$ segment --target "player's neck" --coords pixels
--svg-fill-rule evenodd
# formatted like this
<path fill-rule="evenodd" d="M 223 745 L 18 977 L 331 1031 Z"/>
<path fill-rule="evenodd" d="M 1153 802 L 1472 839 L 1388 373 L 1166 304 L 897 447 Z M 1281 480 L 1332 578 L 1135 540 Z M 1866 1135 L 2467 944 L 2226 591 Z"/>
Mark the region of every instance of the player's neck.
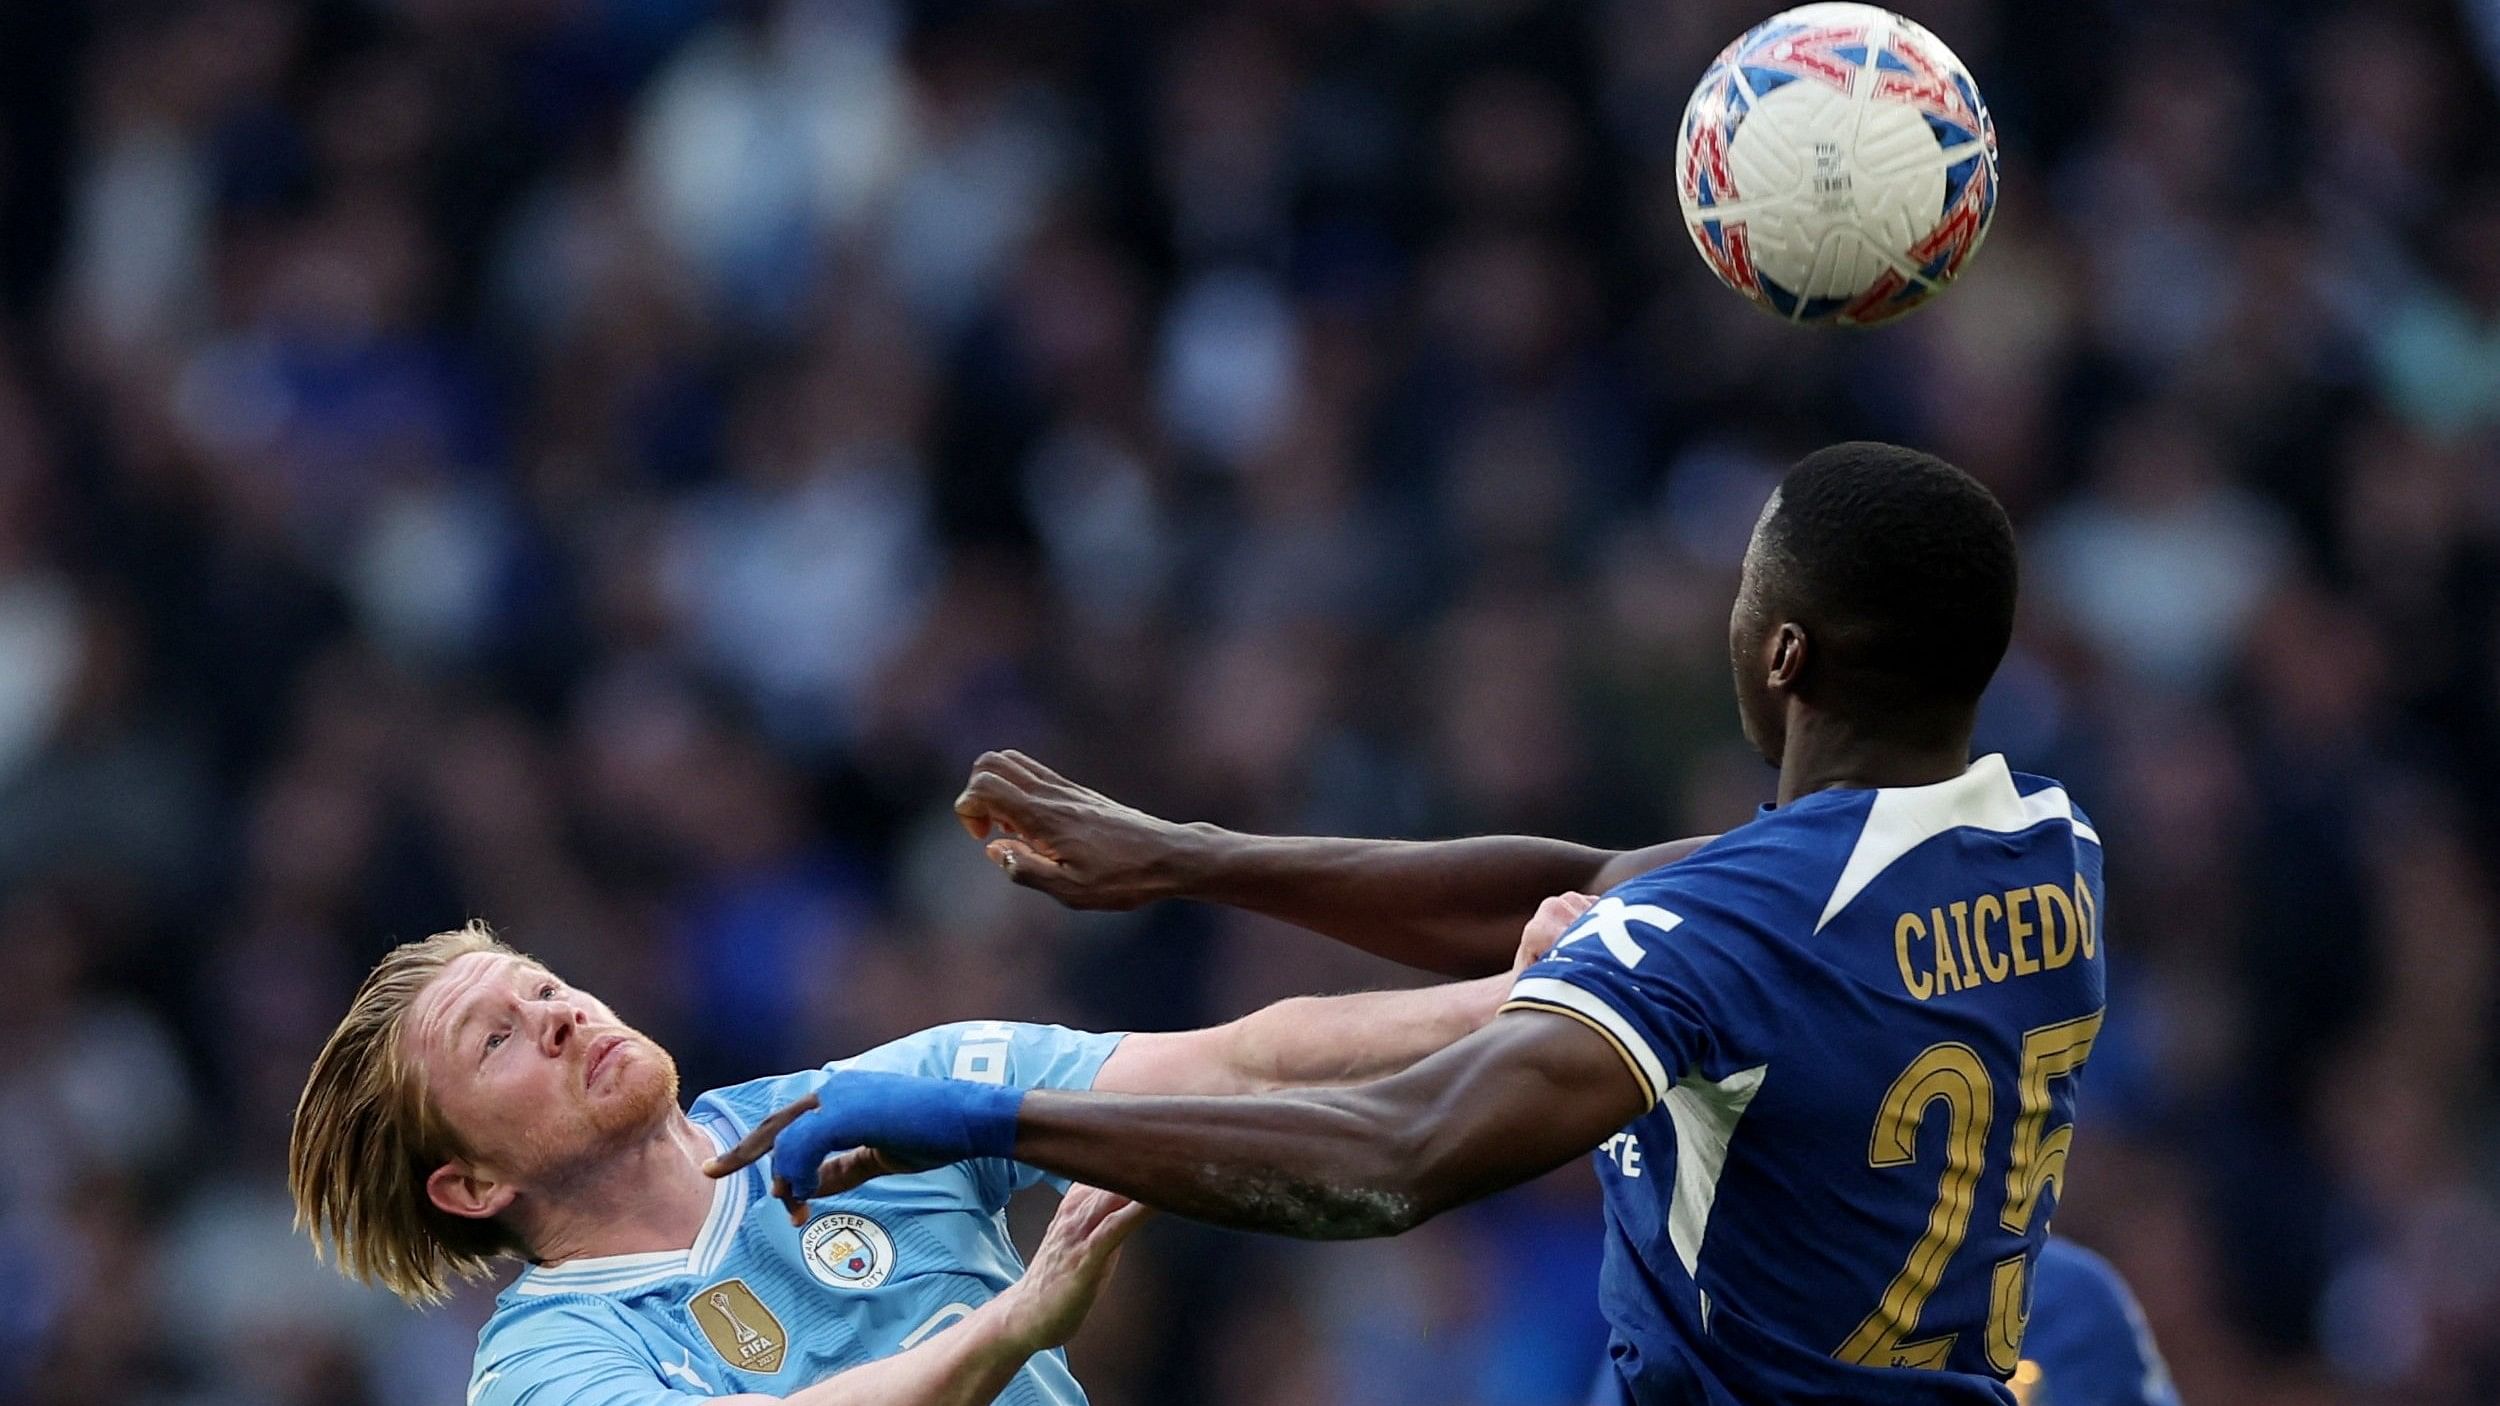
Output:
<path fill-rule="evenodd" d="M 1967 724 L 1938 729 L 1938 735 L 1927 737 L 1874 737 L 1841 716 L 1800 708 L 1792 711 L 1783 748 L 1777 797 L 1781 806 L 1823 790 L 1922 786 L 1962 776 L 1970 762 L 1971 730 Z"/>
<path fill-rule="evenodd" d="M 701 1163 L 715 1153 L 714 1145 L 682 1112 L 675 1109 L 651 1136 L 630 1144 L 529 1198 L 523 1229 L 535 1263 L 552 1265 L 578 1259 L 691 1248 L 700 1233 L 713 1203 L 715 1183 L 701 1172 Z"/>

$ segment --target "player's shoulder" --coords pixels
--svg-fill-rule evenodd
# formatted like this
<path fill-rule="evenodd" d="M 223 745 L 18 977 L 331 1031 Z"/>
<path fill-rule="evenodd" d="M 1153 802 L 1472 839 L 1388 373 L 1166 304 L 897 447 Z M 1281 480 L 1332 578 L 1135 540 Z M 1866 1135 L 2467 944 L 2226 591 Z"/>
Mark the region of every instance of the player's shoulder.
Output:
<path fill-rule="evenodd" d="M 2036 1267 L 2035 1294 L 2039 1302 L 2059 1304 L 2061 1313 L 2073 1313 L 2080 1304 L 2112 1317 L 2122 1316 L 2133 1295 L 2114 1266 L 2097 1253 L 2070 1240 L 2053 1235 L 2043 1244 Z"/>
<path fill-rule="evenodd" d="M 822 1075 L 831 1071 L 854 1071 L 961 1079 L 1030 1087 L 1083 1088 L 1123 1036 L 1047 1024 L 974 1019 L 926 1028 L 816 1068 L 763 1078 L 709 1091 L 694 1102 L 695 1119 L 719 1123 L 729 1134 L 742 1135 L 767 1114 L 815 1090 Z"/>
<path fill-rule="evenodd" d="M 2038 1363 L 2051 1400 L 2082 1400 L 2139 1406 L 2178 1406 L 2179 1396 L 2139 1303 L 2119 1272 L 2098 1254 L 2053 1234 L 2043 1245 L 2035 1267 L 2033 1315 L 2023 1343 L 2024 1354 Z"/>
<path fill-rule="evenodd" d="M 925 1029 L 817 1067 L 768 1076 L 710 1090 L 696 1099 L 690 1111 L 698 1122 L 715 1122 L 739 1137 L 774 1111 L 814 1091 L 825 1072 L 835 1070 L 862 1070 L 883 1073 L 946 1076 L 965 1034 L 982 1023 L 968 1022 Z"/>
<path fill-rule="evenodd" d="M 697 1097 L 689 1112 L 697 1123 L 708 1125 L 715 1134 L 732 1143 L 757 1125 L 765 1116 L 814 1091 L 823 1071 L 807 1069 L 759 1078 L 713 1089 Z"/>
<path fill-rule="evenodd" d="M 673 1386 L 660 1338 L 639 1323 L 628 1301 L 589 1291 L 519 1296 L 508 1290 L 481 1329 L 466 1395 L 467 1406 L 555 1406 L 560 1403 L 656 1400 Z M 689 1382 L 710 1391 L 690 1360 L 675 1370 L 686 1374 Z"/>
<path fill-rule="evenodd" d="M 2076 841 L 2099 845 L 2098 833 L 2060 781 L 2012 770 L 2000 754 L 1977 759 L 1958 777 L 1925 786 L 1827 789 L 1761 811 L 1751 822 L 1730 830 L 1678 862 L 1654 868 L 1609 891 L 1629 903 L 1649 902 L 1672 909 L 1677 902 L 1752 916 L 1758 924 L 1789 932 L 1801 916 L 1813 930 L 1911 852 L 1939 837 L 1962 829 L 2017 834 L 2056 824 L 2071 830 Z"/>
<path fill-rule="evenodd" d="M 543 1354 L 553 1349 L 586 1354 L 638 1351 L 641 1340 L 632 1323 L 631 1309 L 611 1296 L 587 1292 L 534 1295 L 507 1290 L 497 1298 L 494 1309 L 480 1329 L 475 1359 L 478 1372 L 506 1367 L 523 1354 Z"/>
<path fill-rule="evenodd" d="M 2034 824 L 2064 821 L 2079 840 L 2097 846 L 2102 843 L 2096 827 L 2067 783 L 2047 776 L 2011 770 L 2009 776 L 2025 808 L 2025 819 Z"/>
<path fill-rule="evenodd" d="M 999 1022 L 969 1021 L 926 1028 L 819 1066 L 768 1076 L 710 1090 L 696 1099 L 691 1110 L 698 1122 L 710 1120 L 724 1122 L 741 1135 L 768 1114 L 815 1090 L 825 1072 L 847 1070 L 943 1077 L 951 1073 L 962 1047 L 969 1041 L 1005 1041 L 1015 1028 Z"/>
<path fill-rule="evenodd" d="M 1776 926 L 1789 909 L 1825 887 L 1844 863 L 1874 793 L 1865 791 L 1821 793 L 1784 807 L 1764 807 L 1754 820 L 1723 833 L 1681 860 L 1640 873 L 1608 891 L 1626 904 L 1687 905 L 1751 916 Z"/>
<path fill-rule="evenodd" d="M 974 1020 L 953 1022 L 926 1028 L 884 1043 L 834 1063 L 831 1068 L 921 1075 L 950 1076 L 966 1047 L 1006 1046 L 1027 1028 L 1016 1023 L 994 1020 Z"/>

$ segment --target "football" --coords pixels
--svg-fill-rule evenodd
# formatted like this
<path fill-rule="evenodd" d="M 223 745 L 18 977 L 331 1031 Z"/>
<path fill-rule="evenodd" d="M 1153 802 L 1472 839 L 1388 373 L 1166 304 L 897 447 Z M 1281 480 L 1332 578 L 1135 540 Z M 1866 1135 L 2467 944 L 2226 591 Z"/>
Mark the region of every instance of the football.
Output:
<path fill-rule="evenodd" d="M 1879 7 L 1853 3 L 1816 3 L 1776 14 L 1730 44 L 1704 73 L 1685 110 L 1676 151 L 1681 214 L 1702 257 L 1723 282 L 1773 314 L 1792 322 L 1862 326 L 1885 322 L 1924 304 L 1956 277 L 1986 236 L 1997 195 L 1998 153 L 1993 127 L 1974 80 L 1951 50 L 1925 27 Z"/>

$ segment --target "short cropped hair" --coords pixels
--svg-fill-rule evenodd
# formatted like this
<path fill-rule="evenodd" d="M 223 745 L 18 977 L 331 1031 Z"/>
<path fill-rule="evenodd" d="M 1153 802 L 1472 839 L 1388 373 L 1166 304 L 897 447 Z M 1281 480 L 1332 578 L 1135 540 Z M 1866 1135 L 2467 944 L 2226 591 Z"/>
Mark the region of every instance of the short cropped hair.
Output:
<path fill-rule="evenodd" d="M 2008 650 L 2014 621 L 2019 572 L 2014 530 L 2000 503 L 1984 485 L 1938 457 L 1890 444 L 1863 441 L 1835 444 L 1799 460 L 1784 478 L 1763 532 L 1770 603 L 1804 625 L 1836 683 L 1877 706 L 1975 704 Z"/>
<path fill-rule="evenodd" d="M 430 1173 L 467 1152 L 433 1105 L 404 1044 L 403 1025 L 416 996 L 456 958 L 479 951 L 519 955 L 477 920 L 461 928 L 397 946 L 368 975 L 315 1061 L 296 1109 L 289 1150 L 289 1182 L 297 1227 L 311 1233 L 316 1252 L 359 1281 L 379 1284 L 413 1305 L 440 1302 L 460 1280 L 486 1277 L 497 1259 L 520 1248 L 507 1229 L 494 1221 L 454 1216 L 434 1207 L 425 1188 Z"/>

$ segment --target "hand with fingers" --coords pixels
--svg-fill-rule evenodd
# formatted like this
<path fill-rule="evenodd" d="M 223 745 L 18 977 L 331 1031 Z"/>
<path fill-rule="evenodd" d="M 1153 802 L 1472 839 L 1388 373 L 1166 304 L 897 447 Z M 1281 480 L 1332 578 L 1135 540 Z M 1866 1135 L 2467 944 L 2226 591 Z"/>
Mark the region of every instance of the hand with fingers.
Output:
<path fill-rule="evenodd" d="M 1179 893 L 1179 867 L 1185 861 L 1193 828 L 1157 818 L 1069 780 L 1026 755 L 1012 750 L 982 754 L 954 807 L 959 820 L 1014 882 L 1043 892 L 1077 909 L 1124 910 Z"/>
<path fill-rule="evenodd" d="M 794 1225 L 805 1221 L 807 1200 L 851 1189 L 879 1176 L 920 1171 L 972 1158 L 1012 1158 L 1023 1089 L 961 1080 L 840 1069 L 824 1074 L 815 1091 L 772 1113 L 733 1148 L 703 1165 L 707 1176 L 725 1177 L 770 1154 L 771 1192 L 785 1203 Z"/>
<path fill-rule="evenodd" d="M 1545 956 L 1552 948 L 1596 903 L 1596 897 L 1583 893 L 1569 892 L 1546 898 L 1523 930 L 1511 974 L 1514 978 Z"/>
<path fill-rule="evenodd" d="M 1009 1312 L 1009 1332 L 1015 1341 L 1033 1352 L 1064 1345 L 1074 1334 L 1115 1265 L 1119 1248 L 1152 1211 L 1117 1194 L 1078 1184 L 1063 1199 L 1021 1279 L 1000 1296 L 998 1304 Z"/>

